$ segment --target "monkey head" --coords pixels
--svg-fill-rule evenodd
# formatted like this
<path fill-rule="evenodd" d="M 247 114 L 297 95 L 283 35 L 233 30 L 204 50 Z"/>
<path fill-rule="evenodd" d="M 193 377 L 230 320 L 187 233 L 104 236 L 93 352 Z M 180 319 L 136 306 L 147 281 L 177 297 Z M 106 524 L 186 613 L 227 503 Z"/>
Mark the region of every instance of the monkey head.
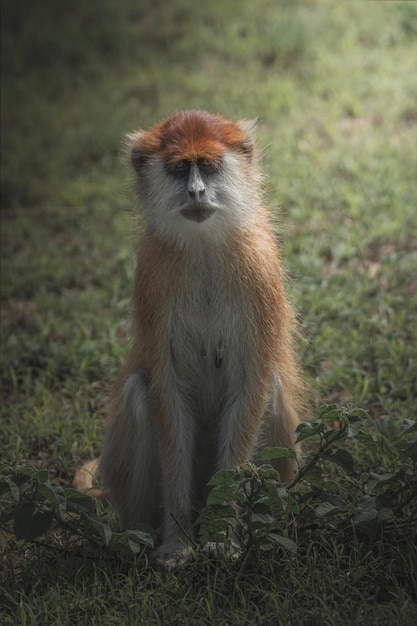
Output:
<path fill-rule="evenodd" d="M 251 121 L 233 122 L 201 110 L 187 110 L 175 114 L 145 131 L 137 131 L 127 136 L 127 156 L 134 169 L 136 182 L 135 186 L 140 202 L 143 218 L 160 237 L 184 244 L 206 238 L 218 240 L 232 228 L 250 225 L 257 217 L 256 209 L 260 206 L 260 174 L 258 169 L 254 139 L 255 123 Z"/>

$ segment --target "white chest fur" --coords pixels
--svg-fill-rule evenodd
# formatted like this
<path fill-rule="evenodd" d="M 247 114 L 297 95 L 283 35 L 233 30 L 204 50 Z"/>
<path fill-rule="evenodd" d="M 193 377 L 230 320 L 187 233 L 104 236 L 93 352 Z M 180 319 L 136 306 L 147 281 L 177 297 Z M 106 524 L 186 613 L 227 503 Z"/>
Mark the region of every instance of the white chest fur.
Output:
<path fill-rule="evenodd" d="M 230 281 L 225 279 L 230 273 L 230 268 L 225 267 L 225 258 L 211 251 L 201 252 L 197 255 L 189 259 L 187 283 L 187 289 L 178 294 L 169 315 L 166 339 L 169 343 L 171 364 L 179 385 L 194 397 L 198 406 L 210 406 L 215 410 L 222 398 L 243 381 L 251 341 L 251 331 L 247 307 L 251 303 L 236 297 L 236 291 L 230 288 Z"/>

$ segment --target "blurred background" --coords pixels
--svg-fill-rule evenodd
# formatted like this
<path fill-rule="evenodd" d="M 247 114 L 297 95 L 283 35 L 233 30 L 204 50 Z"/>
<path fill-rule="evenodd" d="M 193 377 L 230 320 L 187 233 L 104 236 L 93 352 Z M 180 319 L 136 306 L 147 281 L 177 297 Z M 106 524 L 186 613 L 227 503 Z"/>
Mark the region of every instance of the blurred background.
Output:
<path fill-rule="evenodd" d="M 7 0 L 2 1 L 1 180 L 2 224 L 2 327 L 3 453 L 10 458 L 45 458 L 62 469 L 100 448 L 96 429 L 105 411 L 108 391 L 124 356 L 134 268 L 135 206 L 127 192 L 128 178 L 118 158 L 124 134 L 183 108 L 201 107 L 234 119 L 258 117 L 268 200 L 278 218 L 291 287 L 306 341 L 300 348 L 301 358 L 321 401 L 357 402 L 377 417 L 409 416 L 416 398 L 417 136 L 417 3 L 316 0 L 213 0 L 203 3 L 186 0 L 75 0 L 71 2 Z"/>

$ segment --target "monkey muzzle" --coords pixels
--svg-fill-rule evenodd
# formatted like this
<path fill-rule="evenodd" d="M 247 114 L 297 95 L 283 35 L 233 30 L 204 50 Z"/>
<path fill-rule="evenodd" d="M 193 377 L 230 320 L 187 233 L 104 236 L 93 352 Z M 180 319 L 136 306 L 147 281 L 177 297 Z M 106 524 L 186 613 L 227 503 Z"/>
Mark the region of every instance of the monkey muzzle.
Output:
<path fill-rule="evenodd" d="M 180 213 L 186 218 L 190 220 L 195 221 L 200 223 L 206 220 L 214 214 L 216 209 L 212 205 L 205 203 L 195 203 L 187 206 L 180 210 Z"/>

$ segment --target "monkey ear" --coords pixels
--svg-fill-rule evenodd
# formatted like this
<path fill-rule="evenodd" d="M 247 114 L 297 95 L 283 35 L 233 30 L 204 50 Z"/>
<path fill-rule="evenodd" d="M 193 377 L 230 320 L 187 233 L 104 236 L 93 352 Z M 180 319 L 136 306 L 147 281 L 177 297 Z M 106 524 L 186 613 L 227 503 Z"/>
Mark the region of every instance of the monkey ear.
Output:
<path fill-rule="evenodd" d="M 256 134 L 258 119 L 246 119 L 238 122 L 237 124 L 240 129 L 244 134 L 244 139 L 241 145 L 242 150 L 247 157 L 251 160 L 253 156 L 255 148 Z"/>
<path fill-rule="evenodd" d="M 134 132 L 126 134 L 123 148 L 123 152 L 124 160 L 127 165 L 132 165 L 136 171 L 139 171 L 142 165 L 145 163 L 146 159 L 141 150 L 141 140 L 143 136 L 145 131 L 139 130 Z"/>

